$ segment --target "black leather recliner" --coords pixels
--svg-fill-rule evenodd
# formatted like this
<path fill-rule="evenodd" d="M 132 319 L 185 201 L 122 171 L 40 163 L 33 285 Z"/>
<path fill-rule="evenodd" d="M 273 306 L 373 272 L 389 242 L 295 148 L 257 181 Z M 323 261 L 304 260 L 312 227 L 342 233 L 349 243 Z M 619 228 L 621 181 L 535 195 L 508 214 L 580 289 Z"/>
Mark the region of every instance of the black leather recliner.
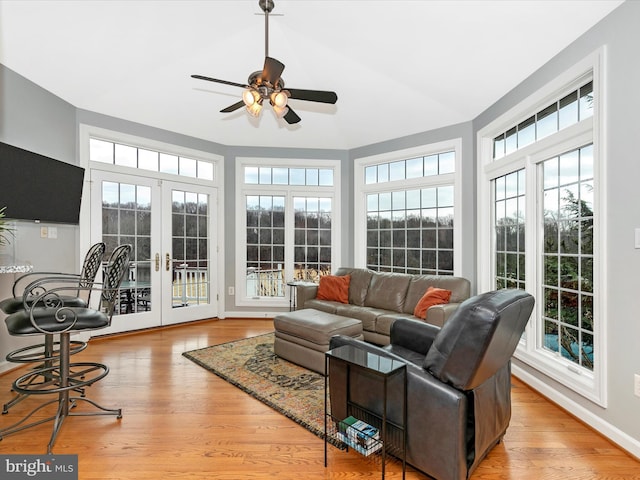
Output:
<path fill-rule="evenodd" d="M 442 328 L 414 320 L 398 319 L 392 326 L 389 346 L 379 347 L 343 335 L 331 338 L 330 348 L 352 343 L 362 349 L 405 361 L 407 366 L 407 463 L 439 480 L 465 480 L 504 435 L 511 417 L 511 382 L 510 359 L 517 346 L 534 306 L 534 298 L 523 290 L 505 289 L 485 293 L 466 300 Z M 380 379 L 352 368 L 350 375 L 350 400 L 381 416 L 383 405 Z M 329 360 L 329 389 L 332 416 L 345 419 L 349 414 L 347 410 L 346 370 L 343 364 Z M 389 422 L 402 422 L 402 380 L 400 375 L 390 378 L 388 389 L 387 417 Z"/>

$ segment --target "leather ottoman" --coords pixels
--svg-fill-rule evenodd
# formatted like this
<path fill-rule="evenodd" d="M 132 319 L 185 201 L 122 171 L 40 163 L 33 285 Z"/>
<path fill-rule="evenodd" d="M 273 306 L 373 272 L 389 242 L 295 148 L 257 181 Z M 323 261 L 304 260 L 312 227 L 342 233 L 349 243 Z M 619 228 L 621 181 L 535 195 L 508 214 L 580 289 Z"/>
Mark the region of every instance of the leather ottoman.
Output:
<path fill-rule="evenodd" d="M 360 320 L 336 315 L 313 309 L 303 309 L 275 315 L 274 320 L 275 335 L 274 346 L 275 355 L 324 375 L 325 365 L 325 352 L 329 350 L 329 343 L 332 336 L 340 334 L 363 340 L 362 324 Z"/>

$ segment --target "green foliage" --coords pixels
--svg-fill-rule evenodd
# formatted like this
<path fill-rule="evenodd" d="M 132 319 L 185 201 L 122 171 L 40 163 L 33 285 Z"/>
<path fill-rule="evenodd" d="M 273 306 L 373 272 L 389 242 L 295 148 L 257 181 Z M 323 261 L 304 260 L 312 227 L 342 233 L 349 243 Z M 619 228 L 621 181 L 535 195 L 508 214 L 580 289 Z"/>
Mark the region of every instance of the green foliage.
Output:
<path fill-rule="evenodd" d="M 593 212 L 588 203 L 576 197 L 568 188 L 562 198 L 562 218 L 558 219 L 550 212 L 545 212 L 544 239 L 545 243 L 544 266 L 544 315 L 547 319 L 545 323 L 545 337 L 550 336 L 558 338 L 559 343 L 555 348 L 561 349 L 562 356 L 593 371 Z"/>
<path fill-rule="evenodd" d="M 2 207 L 0 210 L 0 246 L 4 245 L 8 245 L 10 242 L 10 237 L 14 237 L 14 228 L 10 226 L 10 225 L 5 219 L 6 215 L 5 211 L 7 207 Z"/>

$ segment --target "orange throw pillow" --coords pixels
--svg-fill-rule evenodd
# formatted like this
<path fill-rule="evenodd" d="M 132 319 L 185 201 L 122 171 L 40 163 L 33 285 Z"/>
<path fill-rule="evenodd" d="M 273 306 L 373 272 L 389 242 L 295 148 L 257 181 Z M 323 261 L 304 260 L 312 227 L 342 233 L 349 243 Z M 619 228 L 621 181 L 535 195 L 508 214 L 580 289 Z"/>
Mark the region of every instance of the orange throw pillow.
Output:
<path fill-rule="evenodd" d="M 438 288 L 430 286 L 424 295 L 418 302 L 414 310 L 414 316 L 422 319 L 426 319 L 426 313 L 429 307 L 436 305 L 449 303 L 452 292 L 448 290 Z"/>
<path fill-rule="evenodd" d="M 348 304 L 348 296 L 350 281 L 350 275 L 340 276 L 326 275 L 320 277 L 320 280 L 316 298 L 322 300 L 328 300 Z"/>

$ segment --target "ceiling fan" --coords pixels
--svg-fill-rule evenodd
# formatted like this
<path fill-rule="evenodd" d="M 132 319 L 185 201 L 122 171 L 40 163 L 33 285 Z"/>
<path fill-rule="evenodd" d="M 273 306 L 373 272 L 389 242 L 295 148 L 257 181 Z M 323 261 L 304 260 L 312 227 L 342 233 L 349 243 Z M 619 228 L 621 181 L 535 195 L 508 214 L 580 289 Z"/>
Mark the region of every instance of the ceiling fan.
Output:
<path fill-rule="evenodd" d="M 252 73 L 248 78 L 247 84 L 243 84 L 199 75 L 191 75 L 192 78 L 244 88 L 242 100 L 221 110 L 221 114 L 232 112 L 244 106 L 250 114 L 257 117 L 260 113 L 265 99 L 272 106 L 277 116 L 284 119 L 287 123 L 292 124 L 298 123 L 301 119 L 288 104 L 289 99 L 301 100 L 331 104 L 335 104 L 337 100 L 337 94 L 331 91 L 327 91 L 285 88 L 285 83 L 281 76 L 285 66 L 279 61 L 269 56 L 268 47 L 268 35 L 269 15 L 275 6 L 273 0 L 259 0 L 258 2 L 265 15 L 265 60 L 263 69 Z"/>

